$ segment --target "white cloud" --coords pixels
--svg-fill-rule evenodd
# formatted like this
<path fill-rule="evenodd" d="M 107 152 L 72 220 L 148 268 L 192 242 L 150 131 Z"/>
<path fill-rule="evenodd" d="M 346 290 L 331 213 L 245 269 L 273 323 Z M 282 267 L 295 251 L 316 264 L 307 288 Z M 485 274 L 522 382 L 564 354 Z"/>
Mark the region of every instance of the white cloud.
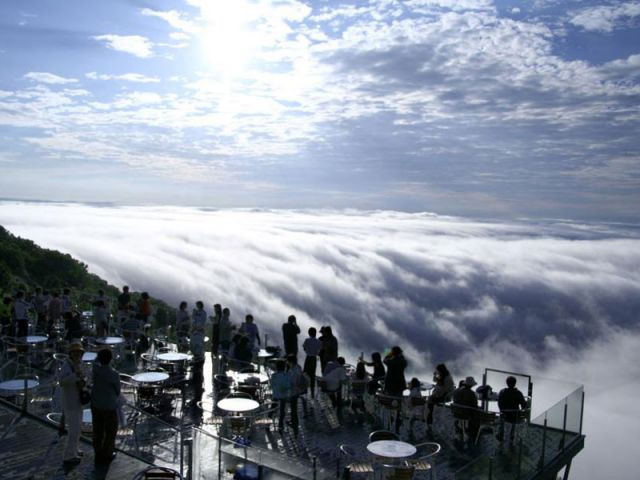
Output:
<path fill-rule="evenodd" d="M 99 74 L 96 72 L 89 72 L 84 75 L 88 78 L 92 80 L 116 80 L 132 82 L 137 83 L 159 83 L 160 79 L 157 77 L 152 77 L 137 73 L 129 73 L 117 75 L 111 74 Z"/>
<path fill-rule="evenodd" d="M 56 85 L 61 85 L 73 83 L 77 83 L 77 80 L 72 78 L 67 78 L 60 76 L 47 72 L 30 72 L 26 74 L 25 73 L 24 77 L 35 82 Z"/>
<path fill-rule="evenodd" d="M 574 25 L 585 29 L 591 31 L 610 32 L 616 28 L 624 25 L 625 21 L 640 16 L 640 2 L 622 2 L 621 4 L 589 7 L 580 10 L 573 13 L 570 18 L 570 22 Z"/>
<path fill-rule="evenodd" d="M 153 56 L 153 44 L 150 40 L 143 36 L 135 35 L 124 35 L 107 34 L 103 35 L 93 36 L 92 38 L 99 41 L 105 42 L 108 47 L 114 50 L 131 54 L 141 58 L 147 58 Z"/>
<path fill-rule="evenodd" d="M 185 18 L 181 12 L 175 10 L 167 11 L 158 11 L 147 8 L 141 10 L 141 15 L 159 18 L 165 21 L 172 27 L 187 33 L 196 33 L 199 31 L 199 27 L 193 22 Z"/>
<path fill-rule="evenodd" d="M 236 323 L 249 311 L 274 344 L 280 340 L 279 328 L 289 314 L 295 313 L 302 328 L 331 324 L 339 337 L 342 352 L 352 361 L 359 352 L 382 351 L 396 342 L 404 348 L 411 365 L 411 373 L 426 379 L 435 362 L 448 361 L 457 377 L 481 373 L 480 368 L 490 365 L 586 384 L 585 418 L 586 448 L 576 459 L 571 471 L 580 478 L 609 476 L 621 480 L 636 479 L 631 463 L 638 421 L 631 399 L 640 395 L 640 372 L 635 354 L 640 346 L 640 331 L 636 313 L 640 307 L 640 240 L 636 228 L 617 225 L 540 222 L 503 223 L 483 222 L 425 214 L 406 214 L 386 211 L 370 212 L 209 210 L 163 207 L 91 207 L 79 205 L 24 204 L 0 202 L 0 223 L 14 233 L 31 239 L 40 245 L 68 252 L 87 263 L 91 270 L 117 285 L 128 284 L 174 304 L 202 299 L 209 309 L 216 301 L 230 307 Z M 540 408 L 541 382 L 534 385 L 535 408 Z"/>

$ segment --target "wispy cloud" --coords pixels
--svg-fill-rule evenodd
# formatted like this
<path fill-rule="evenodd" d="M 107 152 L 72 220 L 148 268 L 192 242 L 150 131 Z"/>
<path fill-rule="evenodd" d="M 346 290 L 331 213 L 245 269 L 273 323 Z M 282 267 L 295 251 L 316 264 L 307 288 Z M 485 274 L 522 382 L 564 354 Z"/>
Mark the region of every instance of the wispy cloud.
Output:
<path fill-rule="evenodd" d="M 105 42 L 108 47 L 114 50 L 131 54 L 141 58 L 150 58 L 153 54 L 153 43 L 146 37 L 138 35 L 127 35 L 105 34 L 103 35 L 93 36 L 92 38 L 101 42 Z"/>
<path fill-rule="evenodd" d="M 25 73 L 24 77 L 35 82 L 56 85 L 61 85 L 73 83 L 77 83 L 77 80 L 72 78 L 67 78 L 54 74 L 47 72 L 30 72 L 26 74 Z"/>
<path fill-rule="evenodd" d="M 157 77 L 152 77 L 145 75 L 137 73 L 129 73 L 116 75 L 114 74 L 99 74 L 96 72 L 89 72 L 84 75 L 88 78 L 92 80 L 114 80 L 131 82 L 138 83 L 159 83 L 161 80 Z"/>

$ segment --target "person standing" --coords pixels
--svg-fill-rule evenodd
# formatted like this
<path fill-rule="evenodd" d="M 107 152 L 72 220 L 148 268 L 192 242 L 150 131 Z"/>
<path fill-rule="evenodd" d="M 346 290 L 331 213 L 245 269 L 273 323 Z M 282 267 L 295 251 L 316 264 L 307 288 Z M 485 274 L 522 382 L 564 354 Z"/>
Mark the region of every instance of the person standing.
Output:
<path fill-rule="evenodd" d="M 322 371 L 324 375 L 327 363 L 336 361 L 338 357 L 338 343 L 337 339 L 333 334 L 330 326 L 324 326 L 321 330 L 321 337 L 322 347 L 320 352 L 321 366 Z"/>
<path fill-rule="evenodd" d="M 259 332 L 258 327 L 254 322 L 253 316 L 251 314 L 247 314 L 245 318 L 245 323 L 241 327 L 241 332 L 248 338 L 249 342 L 249 346 L 252 352 L 255 350 L 256 342 L 259 346 L 261 344 Z"/>
<path fill-rule="evenodd" d="M 291 380 L 289 376 L 285 371 L 285 362 L 279 359 L 276 363 L 276 372 L 271 377 L 272 399 L 278 401 L 279 407 L 279 411 L 278 430 L 281 435 L 284 429 L 284 420 L 286 412 L 286 408 L 287 400 L 290 396 L 291 392 Z"/>
<path fill-rule="evenodd" d="M 118 372 L 111 367 L 112 353 L 110 349 L 103 349 L 98 352 L 97 360 L 93 365 L 93 385 L 91 395 L 91 404 L 93 431 L 94 460 L 96 465 L 110 464 L 114 457 L 115 440 L 118 427 L 117 404 L 121 389 Z"/>
<path fill-rule="evenodd" d="M 48 300 L 46 292 L 44 294 L 41 288 L 37 287 L 35 290 L 35 296 L 33 302 L 37 317 L 36 332 L 44 332 L 47 327 L 47 306 Z"/>
<path fill-rule="evenodd" d="M 65 313 L 73 311 L 72 310 L 72 305 L 71 292 L 70 288 L 64 288 L 63 290 L 63 294 L 61 297 L 62 314 L 64 315 Z"/>
<path fill-rule="evenodd" d="M 319 339 L 316 338 L 317 330 L 312 326 L 308 331 L 309 336 L 303 343 L 303 349 L 306 355 L 303 368 L 304 373 L 309 377 L 309 387 L 312 399 L 315 397 L 316 374 L 317 366 L 317 357 L 320 351 L 322 345 Z"/>
<path fill-rule="evenodd" d="M 220 323 L 222 315 L 222 308 L 220 304 L 214 304 L 214 312 L 212 328 L 211 343 L 211 351 L 212 357 L 217 356 L 219 351 L 220 337 Z"/>
<path fill-rule="evenodd" d="M 230 319 L 230 309 L 225 307 L 222 311 L 222 313 L 219 324 L 220 348 L 222 353 L 229 353 L 232 337 L 232 327 Z"/>
<path fill-rule="evenodd" d="M 122 287 L 122 292 L 117 298 L 117 312 L 118 322 L 121 323 L 124 318 L 128 317 L 131 299 L 129 291 L 129 286 L 126 285 Z"/>
<path fill-rule="evenodd" d="M 148 292 L 142 292 L 139 300 L 137 306 L 137 315 L 140 321 L 146 324 L 152 312 L 152 309 Z"/>
<path fill-rule="evenodd" d="M 196 307 L 192 312 L 191 335 L 191 351 L 196 360 L 204 360 L 204 346 L 205 328 L 207 320 L 207 313 L 204 309 L 204 305 L 202 301 L 196 301 Z"/>
<path fill-rule="evenodd" d="M 82 357 L 84 350 L 80 342 L 74 342 L 70 344 L 68 351 L 68 357 L 61 366 L 60 372 L 59 383 L 61 390 L 62 404 L 63 412 L 67 430 L 67 437 L 66 444 L 63 456 L 63 463 L 66 468 L 80 464 L 78 445 L 81 432 L 83 409 L 80 399 L 80 393 L 86 382 L 82 375 Z"/>
<path fill-rule="evenodd" d="M 186 301 L 180 302 L 178 310 L 176 312 L 176 332 L 178 345 L 178 349 L 181 353 L 188 349 L 190 329 L 191 329 L 191 322 L 189 314 L 187 310 L 188 305 Z"/>
<path fill-rule="evenodd" d="M 15 297 L 13 308 L 13 315 L 15 327 L 15 335 L 18 337 L 24 337 L 28 335 L 29 321 L 28 322 L 29 309 L 32 308 L 31 304 L 26 301 L 24 291 L 18 291 Z"/>
<path fill-rule="evenodd" d="M 387 371 L 384 384 L 384 390 L 386 394 L 398 397 L 401 397 L 407 384 L 404 374 L 404 371 L 407 365 L 406 359 L 404 358 L 402 350 L 399 346 L 394 346 L 384 360 L 384 363 L 387 367 Z"/>
<path fill-rule="evenodd" d="M 289 354 L 287 357 L 287 375 L 289 376 L 290 386 L 290 392 L 288 402 L 290 406 L 290 411 L 291 425 L 295 436 L 297 436 L 299 431 L 298 408 L 298 398 L 306 392 L 307 383 L 302 370 L 297 361 L 297 358 L 295 354 Z"/>
<path fill-rule="evenodd" d="M 59 297 L 59 293 L 57 291 L 52 293 L 52 297 L 49 302 L 48 307 L 48 331 L 51 332 L 55 323 L 59 321 L 62 314 L 62 304 Z"/>
<path fill-rule="evenodd" d="M 297 355 L 298 351 L 298 334 L 300 333 L 300 329 L 296 322 L 296 318 L 293 314 L 288 317 L 287 323 L 283 324 L 282 329 L 285 353 L 286 357 L 290 354 Z"/>

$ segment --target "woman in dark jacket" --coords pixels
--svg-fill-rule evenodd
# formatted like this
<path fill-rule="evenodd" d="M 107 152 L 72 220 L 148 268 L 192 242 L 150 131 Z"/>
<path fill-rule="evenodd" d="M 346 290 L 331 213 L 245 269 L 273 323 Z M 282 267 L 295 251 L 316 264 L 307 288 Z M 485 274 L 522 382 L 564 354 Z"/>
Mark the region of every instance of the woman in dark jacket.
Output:
<path fill-rule="evenodd" d="M 401 397 L 407 383 L 404 375 L 404 371 L 407 365 L 406 359 L 404 358 L 402 350 L 399 346 L 394 346 L 384 360 L 384 363 L 387 367 L 387 371 L 385 379 L 384 391 L 389 395 Z"/>

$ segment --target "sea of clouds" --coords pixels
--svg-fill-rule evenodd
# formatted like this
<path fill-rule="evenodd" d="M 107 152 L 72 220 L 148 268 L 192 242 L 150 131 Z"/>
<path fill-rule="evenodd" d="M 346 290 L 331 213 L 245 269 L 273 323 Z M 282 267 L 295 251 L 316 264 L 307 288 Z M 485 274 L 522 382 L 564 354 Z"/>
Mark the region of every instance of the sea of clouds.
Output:
<path fill-rule="evenodd" d="M 201 298 L 210 309 L 213 302 L 229 306 L 237 323 L 250 311 L 263 331 L 276 343 L 280 326 L 292 312 L 302 327 L 332 325 L 349 362 L 362 352 L 383 351 L 396 344 L 401 346 L 410 362 L 410 373 L 428 381 L 435 362 L 447 362 L 458 378 L 470 374 L 480 377 L 484 366 L 514 370 L 585 385 L 586 397 L 584 430 L 587 435 L 586 447 L 573 466 L 573 478 L 634 478 L 632 463 L 640 422 L 634 400 L 640 398 L 640 321 L 640 230 L 637 225 L 576 223 L 567 221 L 482 221 L 433 215 L 380 211 L 221 210 L 167 207 L 121 207 L 68 204 L 0 202 L 0 223 L 15 234 L 33 240 L 39 245 L 67 252 L 89 265 L 89 270 L 118 286 L 126 284 L 173 304 L 185 299 L 191 305 Z"/>

